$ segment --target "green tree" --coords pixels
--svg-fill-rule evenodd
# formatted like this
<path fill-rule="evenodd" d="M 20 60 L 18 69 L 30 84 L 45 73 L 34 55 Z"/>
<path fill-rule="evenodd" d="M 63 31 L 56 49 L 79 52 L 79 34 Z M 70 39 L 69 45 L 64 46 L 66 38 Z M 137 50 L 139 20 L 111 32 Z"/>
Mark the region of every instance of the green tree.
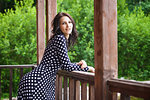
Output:
<path fill-rule="evenodd" d="M 141 7 L 142 7 L 142 9 L 146 15 L 150 14 L 150 0 L 126 0 L 126 2 L 128 5 L 128 7 L 130 11 L 134 11 L 135 7 L 138 7 L 136 8 Z"/>
<path fill-rule="evenodd" d="M 16 2 L 15 5 L 16 3 L 15 9 L 17 10 L 10 9 L 6 12 L 4 13 L 0 13 L 0 65 L 12 65 L 17 64 L 15 65 L 22 64 L 32 64 L 36 63 L 36 8 L 32 6 L 33 2 L 33 0 L 26 0 L 24 1 Z M 9 80 L 3 80 L 5 79 L 9 79 L 9 72 L 7 69 L 3 69 L 1 79 L 2 77 L 1 83 L 2 81 L 2 91 L 4 97 L 5 95 L 6 97 L 9 92 L 8 90 L 9 88 Z M 13 95 L 16 95 L 17 87 L 18 89 L 19 76 L 16 75 L 19 74 L 19 69 L 13 72 Z M 27 72 L 27 70 L 24 71 Z"/>
<path fill-rule="evenodd" d="M 128 5 L 124 2 L 126 4 L 122 5 L 117 5 L 119 6 L 118 11 L 118 53 L 119 77 L 127 77 L 128 79 L 143 80 L 149 80 L 150 78 L 150 71 L 149 73 L 150 67 L 150 62 L 149 57 L 150 57 L 149 53 L 150 49 L 149 50 L 150 42 L 150 28 L 149 30 L 150 22 L 150 17 L 149 15 L 145 15 L 143 11 L 142 12 L 142 7 L 135 7 L 135 9 L 131 12 L 128 7 Z M 121 0 L 124 1 L 126 0 Z M 117 1 L 120 2 L 122 1 Z"/>

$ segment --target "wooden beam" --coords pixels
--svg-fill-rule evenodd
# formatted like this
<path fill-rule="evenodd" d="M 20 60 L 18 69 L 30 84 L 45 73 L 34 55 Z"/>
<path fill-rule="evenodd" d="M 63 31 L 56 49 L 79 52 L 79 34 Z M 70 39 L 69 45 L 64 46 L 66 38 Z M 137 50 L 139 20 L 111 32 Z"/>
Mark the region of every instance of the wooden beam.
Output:
<path fill-rule="evenodd" d="M 37 21 L 37 64 L 39 64 L 42 59 L 44 53 L 45 47 L 45 11 L 44 2 L 45 4 L 44 0 L 37 0 L 36 10 L 38 10 L 36 12 L 37 16 L 36 14 L 37 19 L 36 17 Z"/>
<path fill-rule="evenodd" d="M 117 71 L 118 67 L 117 62 L 117 4 L 117 0 L 94 0 L 94 39 L 95 57 L 95 70 L 96 68 L 95 77 L 95 100 L 106 100 L 108 99 L 108 95 L 110 95 L 107 88 L 106 81 L 111 78 L 117 77 Z"/>
<path fill-rule="evenodd" d="M 57 13 L 57 0 L 46 0 L 46 42 L 48 42 L 48 41 L 52 35 L 51 30 L 52 30 L 51 27 L 51 23 Z"/>
<path fill-rule="evenodd" d="M 107 83 L 111 92 L 118 92 L 124 95 L 126 95 L 126 97 L 129 96 L 133 96 L 143 98 L 149 100 L 150 100 L 150 94 L 149 96 L 150 92 L 150 84 L 141 82 L 126 80 L 113 79 L 109 79 Z"/>
<path fill-rule="evenodd" d="M 90 83 L 92 86 L 94 83 L 94 73 L 85 72 L 79 71 L 74 71 L 70 72 L 62 70 L 60 70 L 56 73 L 59 75 L 71 78 L 76 80 L 80 80 Z"/>

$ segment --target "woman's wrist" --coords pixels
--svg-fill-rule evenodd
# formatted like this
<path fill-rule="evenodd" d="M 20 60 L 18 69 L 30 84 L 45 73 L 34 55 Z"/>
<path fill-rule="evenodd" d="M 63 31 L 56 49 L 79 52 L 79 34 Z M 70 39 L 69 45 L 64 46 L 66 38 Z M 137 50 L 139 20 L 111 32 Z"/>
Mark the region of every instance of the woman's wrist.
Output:
<path fill-rule="evenodd" d="M 92 66 L 88 66 L 89 69 L 87 70 L 93 73 L 95 72 L 95 68 L 91 67 Z"/>

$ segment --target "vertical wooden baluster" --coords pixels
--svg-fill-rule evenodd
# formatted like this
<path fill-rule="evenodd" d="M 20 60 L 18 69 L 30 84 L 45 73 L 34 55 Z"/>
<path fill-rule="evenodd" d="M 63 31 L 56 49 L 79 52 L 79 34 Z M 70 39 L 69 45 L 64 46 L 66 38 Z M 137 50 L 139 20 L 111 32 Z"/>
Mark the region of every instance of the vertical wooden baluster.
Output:
<path fill-rule="evenodd" d="M 20 68 L 20 81 L 23 76 L 23 68 Z"/>
<path fill-rule="evenodd" d="M 56 75 L 56 79 L 55 86 L 56 86 L 55 93 L 55 100 L 58 100 L 58 96 L 59 90 L 58 92 L 59 88 L 59 75 Z"/>
<path fill-rule="evenodd" d="M 81 82 L 81 100 L 87 100 L 87 83 L 85 82 Z"/>
<path fill-rule="evenodd" d="M 67 90 L 68 84 L 67 77 L 64 77 L 64 100 L 67 100 Z"/>
<path fill-rule="evenodd" d="M 75 94 L 76 94 L 75 100 L 80 100 L 80 81 L 78 80 L 77 79 L 76 83 L 75 87 L 76 86 L 75 90 Z"/>
<path fill-rule="evenodd" d="M 1 100 L 1 92 L 2 94 L 1 89 L 1 68 L 0 71 L 0 100 Z"/>
<path fill-rule="evenodd" d="M 59 76 L 59 87 L 58 92 L 59 90 L 58 97 L 59 95 L 59 100 L 62 100 L 62 76 Z"/>
<path fill-rule="evenodd" d="M 94 85 L 91 85 L 90 83 L 89 88 L 89 100 L 95 100 L 95 94 L 94 91 L 95 93 Z"/>
<path fill-rule="evenodd" d="M 74 88 L 74 79 L 69 78 L 69 100 L 74 100 L 75 95 L 74 94 L 75 90 L 74 92 L 75 89 Z"/>
<path fill-rule="evenodd" d="M 120 100 L 130 100 L 130 96 L 125 94 L 121 94 Z"/>
<path fill-rule="evenodd" d="M 9 92 L 9 100 L 12 100 L 12 83 L 13 73 L 13 69 L 10 68 L 10 79 Z"/>

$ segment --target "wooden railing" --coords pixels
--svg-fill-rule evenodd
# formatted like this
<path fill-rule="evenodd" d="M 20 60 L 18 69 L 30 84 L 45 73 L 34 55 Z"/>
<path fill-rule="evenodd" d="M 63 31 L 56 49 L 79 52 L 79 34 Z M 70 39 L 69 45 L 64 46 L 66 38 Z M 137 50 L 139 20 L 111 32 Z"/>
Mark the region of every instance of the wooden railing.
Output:
<path fill-rule="evenodd" d="M 110 80 L 108 80 L 107 83 L 109 89 L 112 93 L 117 92 L 115 93 L 119 93 L 121 94 L 120 99 L 121 100 L 130 100 L 131 95 L 132 96 L 140 98 L 143 98 L 145 100 L 150 100 L 150 84 L 142 82 L 128 80 L 112 79 Z"/>
<path fill-rule="evenodd" d="M 62 70 L 57 73 L 56 86 L 56 100 L 95 100 L 95 96 L 94 79 L 94 75 L 93 73 L 77 71 L 71 72 L 67 72 Z M 142 98 L 145 100 L 150 100 L 150 84 L 141 82 L 126 80 L 115 79 L 111 79 L 107 81 L 107 85 L 110 92 L 113 93 L 120 93 L 120 100 L 130 100 L 131 95 L 132 96 L 140 98 Z M 12 90 L 13 86 L 12 83 L 13 77 L 12 79 L 13 73 L 13 69 L 15 68 L 19 68 L 20 70 L 20 79 L 23 75 L 23 69 L 26 68 L 33 68 L 37 66 L 35 65 L 0 65 L 0 100 L 1 98 L 1 69 L 5 68 L 10 69 L 10 73 L 9 96 L 9 100 L 12 100 Z M 112 98 L 114 97 L 109 97 Z"/>
<path fill-rule="evenodd" d="M 38 65 L 0 65 L 0 100 L 1 100 L 1 95 L 2 93 L 1 88 L 1 70 L 4 69 L 9 69 L 10 73 L 9 82 L 10 80 L 9 89 L 9 100 L 12 100 L 12 96 L 13 82 L 13 76 L 12 78 L 13 74 L 13 69 L 17 68 L 20 69 L 20 80 L 22 78 L 23 74 L 23 69 L 26 68 L 32 68 L 32 69 Z M 2 80 L 6 80 L 4 79 L 2 79 Z"/>
<path fill-rule="evenodd" d="M 56 100 L 94 100 L 95 95 L 94 91 L 95 93 L 94 86 L 94 74 L 92 73 L 77 71 L 71 72 L 67 72 L 62 70 L 58 72 L 56 82 Z M 69 86 L 68 84 L 69 82 Z"/>
<path fill-rule="evenodd" d="M 56 100 L 95 100 L 94 97 L 95 97 L 94 80 L 94 75 L 93 73 L 83 72 L 78 72 L 80 71 L 73 72 L 59 71 L 57 75 L 56 88 Z M 112 94 L 115 93 L 120 93 L 120 99 L 118 96 L 118 100 L 126 100 L 130 100 L 131 96 L 138 97 L 138 98 L 142 98 L 145 100 L 150 100 L 150 84 L 141 82 L 126 80 L 115 79 L 111 79 L 107 81 L 108 92 L 109 90 Z M 108 97 L 112 100 L 114 100 L 113 97 Z M 112 96 L 114 95 L 109 95 Z M 69 82 L 69 86 L 68 84 Z M 81 82 L 81 86 L 80 84 Z M 87 84 L 88 82 L 88 86 Z"/>

